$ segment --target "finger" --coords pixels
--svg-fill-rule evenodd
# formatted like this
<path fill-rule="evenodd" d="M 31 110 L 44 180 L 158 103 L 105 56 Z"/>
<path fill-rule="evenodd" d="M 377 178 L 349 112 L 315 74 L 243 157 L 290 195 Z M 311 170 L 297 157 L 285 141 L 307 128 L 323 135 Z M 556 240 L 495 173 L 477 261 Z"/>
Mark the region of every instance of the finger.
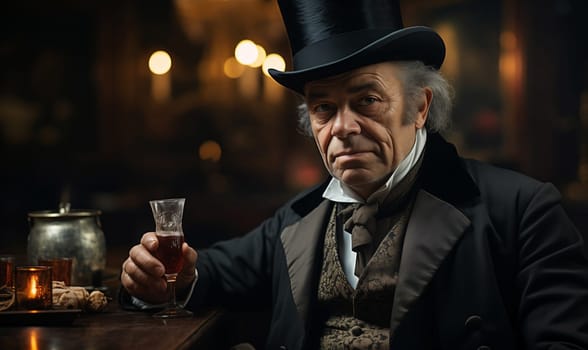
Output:
<path fill-rule="evenodd" d="M 156 251 L 158 247 L 159 242 L 155 233 L 156 232 L 146 232 L 142 237 L 140 243 L 148 249 L 148 251 L 152 252 L 152 253 Z"/>
<path fill-rule="evenodd" d="M 188 272 L 192 271 L 192 275 L 195 267 L 198 255 L 196 251 L 186 243 L 184 242 L 182 246 L 182 252 L 184 260 L 184 264 L 183 269 L 184 271 Z"/>
<path fill-rule="evenodd" d="M 142 269 L 130 258 L 125 262 L 121 276 L 121 280 L 124 276 L 128 278 L 127 281 L 143 286 L 148 286 L 152 284 L 156 285 L 161 283 L 160 280 L 162 280 L 163 276 L 154 275 L 149 273 Z"/>
<path fill-rule="evenodd" d="M 159 303 L 164 302 L 167 298 L 167 289 L 165 280 L 160 279 L 160 283 L 154 284 L 147 286 L 142 285 L 131 279 L 130 275 L 123 273 L 121 276 L 122 286 L 127 290 L 129 294 L 139 299 L 149 303 Z"/>
<path fill-rule="evenodd" d="M 184 263 L 181 271 L 177 277 L 177 281 L 176 285 L 178 294 L 181 295 L 185 290 L 185 288 L 189 287 L 193 282 L 196 276 L 195 268 L 195 264 L 198 256 L 197 252 L 186 243 L 182 244 L 182 251 Z"/>
<path fill-rule="evenodd" d="M 130 262 L 134 263 L 129 267 L 127 268 L 127 272 L 133 276 L 133 273 L 138 272 L 136 273 L 142 272 L 158 278 L 163 276 L 165 272 L 165 269 L 162 263 L 156 258 L 153 255 L 145 246 L 141 245 L 134 245 L 129 252 Z M 134 268 L 135 266 L 140 271 L 136 271 Z M 128 262 L 127 265 L 131 265 Z"/>
<path fill-rule="evenodd" d="M 157 277 L 146 273 L 137 267 L 137 265 L 133 262 L 131 258 L 128 258 L 123 265 L 123 268 L 121 274 L 121 285 L 131 294 L 143 300 L 154 300 L 159 301 L 165 299 L 167 285 L 165 281 L 162 277 Z"/>

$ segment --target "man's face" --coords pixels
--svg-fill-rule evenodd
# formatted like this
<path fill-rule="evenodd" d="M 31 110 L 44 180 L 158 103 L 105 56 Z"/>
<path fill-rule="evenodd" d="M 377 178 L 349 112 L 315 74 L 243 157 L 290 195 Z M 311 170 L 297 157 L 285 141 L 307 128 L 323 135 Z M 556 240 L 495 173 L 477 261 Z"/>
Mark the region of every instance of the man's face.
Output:
<path fill-rule="evenodd" d="M 420 105 L 414 110 L 416 115 L 407 117 L 414 122 L 405 123 L 405 101 L 397 67 L 393 63 L 388 62 L 363 67 L 337 76 L 307 83 L 305 87 L 305 97 L 309 112 L 311 125 L 314 137 L 324 162 L 330 173 L 363 197 L 367 197 L 385 183 L 388 177 L 411 150 L 415 140 L 416 130 L 424 126 L 431 95 L 430 90 L 424 89 Z"/>

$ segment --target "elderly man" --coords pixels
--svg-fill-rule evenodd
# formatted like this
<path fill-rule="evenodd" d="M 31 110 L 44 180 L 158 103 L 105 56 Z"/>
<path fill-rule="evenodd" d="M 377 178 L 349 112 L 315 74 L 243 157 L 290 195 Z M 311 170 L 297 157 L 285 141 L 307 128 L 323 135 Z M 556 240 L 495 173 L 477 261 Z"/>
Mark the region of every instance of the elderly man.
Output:
<path fill-rule="evenodd" d="M 443 40 L 428 27 L 403 27 L 397 2 L 392 1 L 284 0 L 279 3 L 292 47 L 294 70 L 286 72 L 271 71 L 275 80 L 305 98 L 299 114 L 301 126 L 313 139 L 332 178 L 293 199 L 257 228 L 243 237 L 218 243 L 199 253 L 184 243 L 184 268 L 178 278 L 178 291 L 187 298 L 186 306 L 247 304 L 256 307 L 271 307 L 272 317 L 266 347 L 276 349 L 588 349 L 588 262 L 584 254 L 582 238 L 561 208 L 559 192 L 552 186 L 517 173 L 459 157 L 454 148 L 439 135 L 448 126 L 452 91 L 438 71 L 445 54 Z M 158 244 L 154 233 L 147 233 L 131 251 L 122 268 L 123 301 L 139 306 L 165 301 L 166 289 L 162 264 L 153 256 Z"/>

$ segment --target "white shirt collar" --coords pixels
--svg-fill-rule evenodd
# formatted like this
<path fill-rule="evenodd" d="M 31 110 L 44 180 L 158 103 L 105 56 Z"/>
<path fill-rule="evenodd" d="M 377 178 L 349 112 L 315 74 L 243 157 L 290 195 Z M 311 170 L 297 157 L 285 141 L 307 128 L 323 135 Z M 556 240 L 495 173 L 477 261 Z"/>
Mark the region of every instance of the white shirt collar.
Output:
<path fill-rule="evenodd" d="M 402 180 L 418 161 L 426 143 L 427 133 L 425 128 L 419 128 L 416 133 L 415 142 L 410 152 L 398 165 L 384 185 L 370 196 L 370 200 L 378 198 L 386 193 L 393 187 Z M 323 193 L 323 197 L 335 202 L 346 203 L 365 203 L 365 200 L 358 195 L 350 188 L 334 177 L 332 177 L 330 182 Z"/>

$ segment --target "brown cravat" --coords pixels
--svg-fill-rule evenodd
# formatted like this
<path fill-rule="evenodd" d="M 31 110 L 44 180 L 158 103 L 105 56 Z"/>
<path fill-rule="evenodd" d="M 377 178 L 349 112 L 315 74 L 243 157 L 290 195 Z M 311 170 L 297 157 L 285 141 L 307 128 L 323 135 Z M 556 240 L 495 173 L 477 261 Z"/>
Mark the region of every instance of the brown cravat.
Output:
<path fill-rule="evenodd" d="M 355 269 L 354 273 L 358 277 L 360 276 L 369 259 L 373 254 L 374 248 L 372 243 L 373 239 L 373 235 L 376 231 L 376 215 L 379 209 L 379 204 L 376 202 L 369 204 L 361 204 L 357 203 L 348 206 L 339 213 L 344 218 L 348 218 L 344 224 L 344 229 L 352 234 L 352 250 L 357 253 Z"/>

